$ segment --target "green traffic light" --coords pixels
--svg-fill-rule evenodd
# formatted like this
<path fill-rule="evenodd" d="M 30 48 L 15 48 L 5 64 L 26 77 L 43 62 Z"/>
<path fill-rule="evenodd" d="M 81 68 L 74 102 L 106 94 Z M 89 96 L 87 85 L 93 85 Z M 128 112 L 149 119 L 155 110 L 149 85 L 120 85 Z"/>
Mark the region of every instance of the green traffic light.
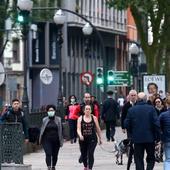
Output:
<path fill-rule="evenodd" d="M 105 82 L 104 81 L 103 68 L 101 67 L 97 67 L 96 72 L 96 83 L 97 85 L 101 85 Z"/>
<path fill-rule="evenodd" d="M 97 78 L 97 81 L 96 81 L 98 85 L 103 84 L 103 79 L 101 78 Z"/>
<path fill-rule="evenodd" d="M 108 70 L 107 75 L 107 83 L 108 85 L 112 85 L 114 81 L 114 71 L 112 70 Z"/>
<path fill-rule="evenodd" d="M 18 22 L 23 23 L 24 21 L 24 17 L 22 15 L 18 15 L 17 20 Z"/>
<path fill-rule="evenodd" d="M 111 76 L 109 76 L 107 77 L 108 81 L 113 81 L 115 79 Z"/>

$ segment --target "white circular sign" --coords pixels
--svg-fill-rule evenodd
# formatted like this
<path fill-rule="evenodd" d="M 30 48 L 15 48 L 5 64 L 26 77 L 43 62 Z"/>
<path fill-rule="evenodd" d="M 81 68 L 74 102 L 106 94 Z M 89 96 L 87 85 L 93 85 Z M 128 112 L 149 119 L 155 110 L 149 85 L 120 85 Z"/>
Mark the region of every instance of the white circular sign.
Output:
<path fill-rule="evenodd" d="M 40 74 L 40 78 L 43 83 L 47 85 L 50 84 L 51 84 L 52 80 L 53 80 L 53 76 L 51 71 L 49 69 L 45 68 L 41 70 Z"/>
<path fill-rule="evenodd" d="M 3 66 L 1 62 L 0 63 L 0 84 L 1 86 L 4 82 L 5 78 L 5 71 Z"/>

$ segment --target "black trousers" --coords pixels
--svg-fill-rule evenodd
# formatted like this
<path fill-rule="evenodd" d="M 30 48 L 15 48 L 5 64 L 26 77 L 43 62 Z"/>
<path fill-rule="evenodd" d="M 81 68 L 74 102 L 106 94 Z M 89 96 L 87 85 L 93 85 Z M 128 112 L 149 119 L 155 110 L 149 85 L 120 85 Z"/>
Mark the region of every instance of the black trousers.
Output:
<path fill-rule="evenodd" d="M 42 141 L 42 145 L 46 155 L 46 165 L 49 167 L 55 167 L 58 159 L 58 155 L 60 147 L 60 146 L 59 142 L 51 140 L 45 139 Z"/>
<path fill-rule="evenodd" d="M 77 120 L 69 119 L 69 125 L 70 135 L 70 139 L 76 139 L 77 137 Z"/>
<path fill-rule="evenodd" d="M 110 138 L 114 137 L 115 133 L 115 121 L 105 121 L 106 129 L 106 137 L 109 141 L 110 139 Z"/>
<path fill-rule="evenodd" d="M 128 159 L 127 166 L 127 170 L 130 170 L 130 168 L 134 154 L 134 148 L 133 143 L 134 142 L 130 141 L 129 150 Z"/>
<path fill-rule="evenodd" d="M 85 168 L 86 167 L 87 167 L 88 164 L 88 168 L 91 169 L 92 169 L 94 162 L 94 153 L 97 143 L 97 138 L 95 139 L 86 139 L 83 141 L 79 141 L 81 154 L 82 160 Z"/>
<path fill-rule="evenodd" d="M 136 167 L 136 170 L 144 170 L 144 153 L 146 150 L 147 156 L 146 158 L 147 166 L 146 170 L 153 170 L 155 162 L 155 154 L 154 156 L 155 150 L 155 143 L 134 143 L 134 155 Z"/>

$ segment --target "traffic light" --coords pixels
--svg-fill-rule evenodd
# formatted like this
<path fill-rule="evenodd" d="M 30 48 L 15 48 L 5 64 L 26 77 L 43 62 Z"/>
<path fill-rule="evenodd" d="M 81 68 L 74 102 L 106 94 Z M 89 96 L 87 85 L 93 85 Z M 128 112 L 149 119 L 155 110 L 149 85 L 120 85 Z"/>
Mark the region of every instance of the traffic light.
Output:
<path fill-rule="evenodd" d="M 29 20 L 29 11 L 18 11 L 17 18 L 17 22 L 21 24 L 28 24 Z"/>
<path fill-rule="evenodd" d="M 96 74 L 96 81 L 97 85 L 102 85 L 104 82 L 104 76 L 103 71 L 103 67 L 97 67 Z"/>
<path fill-rule="evenodd" d="M 107 73 L 107 84 L 109 85 L 113 85 L 114 81 L 114 71 L 112 70 L 108 70 Z"/>

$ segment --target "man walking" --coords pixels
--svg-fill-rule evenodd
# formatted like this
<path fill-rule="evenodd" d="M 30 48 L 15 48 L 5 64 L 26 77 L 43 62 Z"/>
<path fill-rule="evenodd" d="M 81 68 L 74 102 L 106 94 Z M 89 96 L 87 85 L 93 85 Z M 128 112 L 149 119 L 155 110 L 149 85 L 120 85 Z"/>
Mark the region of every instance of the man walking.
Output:
<path fill-rule="evenodd" d="M 137 100 L 137 91 L 135 90 L 130 90 L 128 97 L 129 97 L 129 101 L 125 103 L 122 109 L 121 120 L 121 125 L 123 133 L 125 133 L 126 131 L 125 127 L 124 126 L 124 120 L 125 120 L 129 109 L 136 104 Z M 131 169 L 130 168 L 131 162 L 132 164 L 132 160 L 134 153 L 133 144 L 131 140 L 130 144 L 130 148 L 128 156 L 127 170 Z M 127 138 L 130 139 L 130 135 L 128 131 L 127 130 Z"/>
<path fill-rule="evenodd" d="M 124 125 L 124 121 L 127 115 L 129 108 L 130 108 L 136 104 L 137 98 L 137 91 L 135 90 L 130 90 L 128 97 L 129 97 L 129 101 L 125 103 L 122 109 L 121 118 L 121 125 L 123 133 L 127 132 L 126 131 Z"/>
<path fill-rule="evenodd" d="M 146 159 L 147 165 L 147 166 L 146 170 L 153 170 L 155 162 L 155 158 L 154 154 L 155 150 L 155 139 L 159 140 L 159 132 L 157 123 L 158 123 L 157 119 L 157 115 L 156 111 L 152 105 L 147 104 L 147 97 L 144 92 L 140 92 L 138 95 L 138 101 L 135 106 L 131 107 L 128 111 L 128 113 L 124 123 L 126 129 L 130 132 L 132 141 L 134 144 L 134 155 L 136 167 L 136 170 L 144 170 L 144 151 L 146 151 L 147 155 Z"/>
<path fill-rule="evenodd" d="M 103 107 L 101 115 L 101 117 L 104 121 L 106 126 L 106 135 L 107 141 L 111 141 L 110 140 L 114 141 L 115 130 L 116 120 L 118 117 L 119 119 L 119 105 L 113 98 L 113 93 L 112 91 L 108 91 L 107 93 L 108 97 L 107 98 L 103 103 Z"/>
<path fill-rule="evenodd" d="M 0 119 L 1 119 L 2 122 L 8 122 L 8 123 L 12 122 L 17 123 L 21 123 L 22 125 L 25 138 L 25 139 L 26 144 L 29 140 L 28 137 L 29 139 L 28 134 L 28 129 L 24 113 L 21 109 L 20 106 L 20 101 L 17 99 L 13 99 L 12 102 L 12 106 L 11 108 L 7 108 L 9 109 L 2 115 Z"/>
<path fill-rule="evenodd" d="M 91 105 L 92 110 L 92 114 L 98 118 L 99 120 L 99 110 L 97 104 L 92 102 L 91 98 L 91 94 L 87 92 L 85 92 L 83 98 L 83 103 L 80 104 L 80 115 L 84 115 L 84 109 L 85 105 Z"/>

